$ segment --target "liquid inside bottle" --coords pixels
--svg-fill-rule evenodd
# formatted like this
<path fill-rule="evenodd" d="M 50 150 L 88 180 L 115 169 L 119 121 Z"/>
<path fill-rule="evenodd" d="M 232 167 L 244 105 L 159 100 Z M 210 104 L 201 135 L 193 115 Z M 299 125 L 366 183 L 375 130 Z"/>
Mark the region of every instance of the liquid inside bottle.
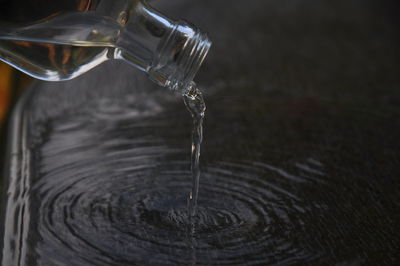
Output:
<path fill-rule="evenodd" d="M 112 41 L 116 38 L 116 34 L 121 26 L 112 20 L 79 12 L 72 12 L 59 16 L 55 17 L 47 21 L 20 28 L 10 28 L 0 36 L 0 56 L 3 61 L 6 61 L 27 74 L 39 79 L 50 81 L 58 81 L 71 79 L 85 72 L 110 58 L 108 55 L 109 49 L 115 45 Z"/>
<path fill-rule="evenodd" d="M 15 41 L 9 40 L 0 40 L 1 49 L 6 49 L 13 54 L 14 66 L 36 78 L 51 81 L 67 80 L 75 77 L 107 60 L 107 54 L 110 48 L 104 47 L 98 47 L 94 46 L 90 47 L 73 45 L 66 45 L 38 42 Z"/>

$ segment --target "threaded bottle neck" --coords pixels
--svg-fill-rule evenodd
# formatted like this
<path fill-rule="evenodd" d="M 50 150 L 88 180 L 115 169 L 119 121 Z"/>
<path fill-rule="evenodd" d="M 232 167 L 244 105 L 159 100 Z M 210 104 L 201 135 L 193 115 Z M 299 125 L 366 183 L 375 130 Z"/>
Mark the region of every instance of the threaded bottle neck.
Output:
<path fill-rule="evenodd" d="M 148 72 L 151 79 L 155 81 L 156 83 L 174 90 L 182 90 L 186 88 L 194 78 L 210 48 L 211 43 L 205 33 L 183 21 L 181 21 L 171 28 L 170 32 L 160 43 L 157 49 L 157 53 Z"/>
<path fill-rule="evenodd" d="M 117 53 L 114 57 L 126 60 L 129 63 L 142 70 L 146 71 L 151 79 L 160 85 L 175 90 L 184 90 L 190 83 L 193 79 L 201 65 L 211 45 L 207 35 L 194 26 L 184 21 L 175 22 L 153 9 L 144 1 L 138 1 L 130 9 L 127 21 L 123 26 L 116 43 Z"/>

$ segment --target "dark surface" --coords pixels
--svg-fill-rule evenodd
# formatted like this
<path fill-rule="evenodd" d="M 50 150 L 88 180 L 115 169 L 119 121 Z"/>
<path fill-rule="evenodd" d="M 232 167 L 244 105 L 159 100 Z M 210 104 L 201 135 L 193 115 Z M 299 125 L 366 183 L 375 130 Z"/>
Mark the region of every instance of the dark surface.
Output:
<path fill-rule="evenodd" d="M 191 120 L 179 97 L 152 84 L 139 72 L 119 63 L 108 63 L 75 80 L 61 83 L 38 83 L 19 110 L 25 111 L 14 116 L 16 122 L 28 127 L 12 134 L 11 139 L 22 139 L 6 178 L 11 182 L 5 222 L 6 231 L 3 246 L 3 261 L 17 262 L 21 265 L 176 265 L 398 265 L 399 235 L 398 231 L 400 155 L 400 94 L 398 20 L 398 5 L 396 1 L 193 1 L 151 1 L 170 16 L 183 17 L 209 32 L 214 45 L 197 79 L 206 96 L 207 110 L 205 121 L 199 198 L 200 218 L 194 234 L 188 234 L 185 228 L 185 205 L 190 186 L 189 165 Z"/>

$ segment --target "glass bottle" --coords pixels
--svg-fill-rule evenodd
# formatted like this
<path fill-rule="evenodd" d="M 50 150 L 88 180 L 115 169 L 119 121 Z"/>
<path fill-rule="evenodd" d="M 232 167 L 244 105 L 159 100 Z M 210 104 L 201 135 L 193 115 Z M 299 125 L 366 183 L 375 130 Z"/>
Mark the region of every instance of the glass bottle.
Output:
<path fill-rule="evenodd" d="M 174 21 L 167 18 L 150 7 L 146 1 L 132 0 L 68 0 L 68 6 L 54 5 L 50 16 L 28 23 L 0 24 L 0 59 L 33 77 L 48 81 L 68 80 L 77 77 L 105 61 L 112 59 L 120 59 L 146 72 L 151 79 L 160 85 L 173 89 L 186 88 L 193 79 L 209 49 L 211 43 L 206 34 L 184 21 Z M 41 0 L 36 0 L 29 2 L 40 4 Z"/>

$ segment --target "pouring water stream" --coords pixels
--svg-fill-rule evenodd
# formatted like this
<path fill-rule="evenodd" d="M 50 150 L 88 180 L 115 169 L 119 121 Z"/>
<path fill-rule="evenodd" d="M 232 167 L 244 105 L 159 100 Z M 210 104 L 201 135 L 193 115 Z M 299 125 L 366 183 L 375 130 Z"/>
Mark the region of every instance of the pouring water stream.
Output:
<path fill-rule="evenodd" d="M 183 95 L 183 99 L 186 106 L 193 118 L 192 144 L 191 151 L 191 162 L 192 184 L 192 189 L 188 199 L 188 214 L 190 223 L 192 223 L 197 213 L 197 205 L 199 188 L 200 174 L 199 162 L 200 156 L 200 150 L 202 141 L 203 133 L 203 129 L 202 125 L 205 114 L 206 106 L 203 97 L 201 93 L 197 88 L 196 84 L 193 81 L 189 87 Z"/>

